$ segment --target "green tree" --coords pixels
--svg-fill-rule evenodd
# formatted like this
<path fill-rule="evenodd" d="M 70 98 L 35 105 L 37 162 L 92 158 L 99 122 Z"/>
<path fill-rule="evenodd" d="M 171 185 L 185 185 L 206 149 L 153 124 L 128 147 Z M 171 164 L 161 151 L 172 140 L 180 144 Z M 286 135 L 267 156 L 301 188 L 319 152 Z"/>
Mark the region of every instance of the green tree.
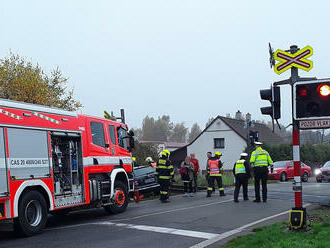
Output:
<path fill-rule="evenodd" d="M 38 64 L 34 65 L 29 61 L 17 55 L 10 53 L 8 57 L 0 59 L 0 98 L 27 102 L 61 108 L 72 111 L 82 107 L 81 103 L 73 98 L 73 89 L 68 89 L 68 78 L 64 77 L 59 68 L 54 69 L 48 76 Z"/>
<path fill-rule="evenodd" d="M 142 125 L 142 140 L 147 141 L 155 141 L 155 121 L 153 117 L 146 116 L 143 120 Z"/>
<path fill-rule="evenodd" d="M 187 134 L 188 130 L 189 129 L 184 126 L 184 123 L 177 123 L 176 125 L 175 123 L 173 130 L 172 128 L 170 136 L 169 141 L 176 142 L 185 143 L 186 141 Z"/>
<path fill-rule="evenodd" d="M 301 146 L 300 153 L 301 161 L 313 167 L 321 165 L 330 160 L 330 145 L 322 144 L 313 145 L 313 144 L 308 143 Z M 265 144 L 261 147 L 268 151 L 274 161 L 292 160 L 293 157 L 292 152 L 292 144 L 269 145 Z M 253 150 L 246 150 L 250 153 Z"/>
<path fill-rule="evenodd" d="M 159 157 L 157 147 L 156 145 L 148 144 L 142 144 L 137 141 L 135 143 L 135 149 L 132 153 L 132 156 L 136 158 L 138 166 L 139 165 L 146 165 L 145 159 L 148 157 L 152 157 L 154 161 L 157 161 L 158 157 Z"/>
<path fill-rule="evenodd" d="M 173 129 L 173 124 L 170 120 L 170 116 L 166 115 L 164 115 L 160 117 L 155 121 L 155 133 L 156 137 L 155 137 L 157 141 L 168 141 L 168 140 L 170 136 L 171 129 Z"/>
<path fill-rule="evenodd" d="M 169 138 L 171 129 L 173 128 L 173 124 L 174 123 L 170 122 L 170 117 L 166 115 L 161 116 L 163 117 L 158 117 L 157 121 L 152 117 L 147 116 L 143 119 L 142 126 L 142 140 L 149 141 L 167 141 Z"/>
<path fill-rule="evenodd" d="M 194 123 L 193 126 L 192 126 L 190 131 L 189 134 L 188 142 L 192 142 L 201 132 L 201 130 L 198 124 L 199 123 Z"/>

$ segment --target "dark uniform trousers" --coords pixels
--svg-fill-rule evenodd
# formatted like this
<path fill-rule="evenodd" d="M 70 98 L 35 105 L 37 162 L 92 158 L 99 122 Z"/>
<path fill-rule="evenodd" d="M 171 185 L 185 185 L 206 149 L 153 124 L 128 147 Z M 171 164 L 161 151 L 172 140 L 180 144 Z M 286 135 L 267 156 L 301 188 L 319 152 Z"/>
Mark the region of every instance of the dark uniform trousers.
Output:
<path fill-rule="evenodd" d="M 214 187 L 215 187 L 215 182 L 216 180 L 219 189 L 220 195 L 223 195 L 224 193 L 224 191 L 222 183 L 222 176 L 213 176 L 209 175 L 208 178 L 208 186 L 207 195 L 211 195 L 212 192 Z"/>
<path fill-rule="evenodd" d="M 197 187 L 198 187 L 197 183 L 198 179 L 198 175 L 197 172 L 194 172 L 193 175 L 193 192 L 197 192 Z"/>
<path fill-rule="evenodd" d="M 255 194 L 256 200 L 260 201 L 260 182 L 261 180 L 262 188 L 262 197 L 265 202 L 267 199 L 267 184 L 268 172 L 268 168 L 267 166 L 263 166 L 261 167 L 254 167 L 254 175 L 255 183 L 254 181 L 255 189 Z"/>
<path fill-rule="evenodd" d="M 167 200 L 169 197 L 169 191 L 170 183 L 170 179 L 159 179 L 158 181 L 160 185 L 160 200 L 163 201 Z"/>
<path fill-rule="evenodd" d="M 235 177 L 235 185 L 234 196 L 234 200 L 238 200 L 239 192 L 240 192 L 240 188 L 242 185 L 243 189 L 243 196 L 244 200 L 248 200 L 248 175 L 244 174 L 237 174 Z"/>

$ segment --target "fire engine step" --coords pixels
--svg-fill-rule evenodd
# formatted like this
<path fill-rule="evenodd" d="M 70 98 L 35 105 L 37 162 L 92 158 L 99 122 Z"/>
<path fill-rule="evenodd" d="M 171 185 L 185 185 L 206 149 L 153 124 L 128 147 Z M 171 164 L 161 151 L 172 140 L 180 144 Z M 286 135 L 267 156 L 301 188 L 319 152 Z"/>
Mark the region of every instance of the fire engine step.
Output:
<path fill-rule="evenodd" d="M 78 204 L 83 203 L 83 196 L 81 195 L 74 195 L 72 196 L 65 196 L 55 197 L 55 207 L 60 207 L 65 206 L 74 205 Z"/>

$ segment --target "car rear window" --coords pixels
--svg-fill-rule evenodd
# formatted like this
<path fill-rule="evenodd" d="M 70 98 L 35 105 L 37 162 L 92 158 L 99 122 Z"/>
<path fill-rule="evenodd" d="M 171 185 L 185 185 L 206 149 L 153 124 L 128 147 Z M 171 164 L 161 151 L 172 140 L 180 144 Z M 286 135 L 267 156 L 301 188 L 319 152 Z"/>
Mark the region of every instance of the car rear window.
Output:
<path fill-rule="evenodd" d="M 134 176 L 136 177 L 140 177 L 138 176 L 144 175 L 149 173 L 153 173 L 154 171 L 155 170 L 151 167 L 144 167 L 140 168 L 134 169 Z"/>
<path fill-rule="evenodd" d="M 274 163 L 274 168 L 282 168 L 286 167 L 287 163 L 286 161 L 278 161 Z"/>
<path fill-rule="evenodd" d="M 323 167 L 325 167 L 329 168 L 330 166 L 330 161 L 327 161 L 324 165 Z"/>

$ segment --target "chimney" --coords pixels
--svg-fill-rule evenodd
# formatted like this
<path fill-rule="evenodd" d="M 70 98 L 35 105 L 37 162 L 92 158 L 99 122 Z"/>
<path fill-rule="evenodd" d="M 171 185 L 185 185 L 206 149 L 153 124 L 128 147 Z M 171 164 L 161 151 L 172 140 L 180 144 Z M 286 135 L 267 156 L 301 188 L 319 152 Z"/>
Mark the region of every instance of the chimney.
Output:
<path fill-rule="evenodd" d="M 235 119 L 240 120 L 242 120 L 242 113 L 238 110 L 235 115 Z"/>

